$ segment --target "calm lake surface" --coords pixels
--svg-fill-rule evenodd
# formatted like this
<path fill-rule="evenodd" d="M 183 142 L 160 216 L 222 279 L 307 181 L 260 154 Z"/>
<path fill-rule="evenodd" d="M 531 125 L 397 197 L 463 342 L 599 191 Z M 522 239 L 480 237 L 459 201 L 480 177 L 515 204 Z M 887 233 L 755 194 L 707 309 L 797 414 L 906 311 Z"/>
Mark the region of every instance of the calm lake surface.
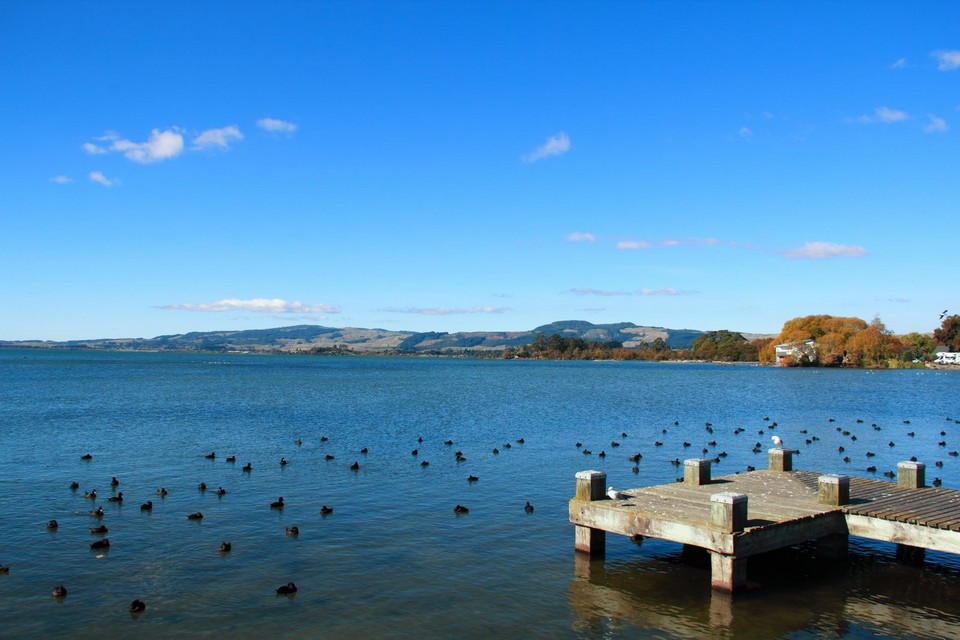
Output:
<path fill-rule="evenodd" d="M 709 567 L 683 562 L 678 545 L 608 535 L 606 562 L 590 562 L 575 554 L 567 510 L 577 470 L 602 469 L 617 489 L 664 483 L 683 473 L 671 460 L 728 453 L 713 469 L 714 477 L 765 465 L 773 432 L 801 451 L 794 468 L 877 478 L 913 455 L 927 464 L 927 480 L 940 476 L 944 487 L 960 488 L 960 423 L 960 373 L 939 371 L 799 370 L 701 364 L 494 361 L 461 359 L 106 353 L 0 350 L 0 514 L 0 562 L 11 570 L 0 578 L 0 636 L 7 638 L 64 637 L 159 637 L 478 638 L 953 638 L 960 637 L 960 557 L 930 552 L 922 567 L 896 563 L 893 546 L 853 540 L 848 561 L 823 563 L 802 546 L 750 564 L 750 578 L 762 587 L 732 598 L 711 592 Z M 90 527 L 107 525 L 110 550 L 92 551 Z M 274 589 L 292 580 L 300 588 L 293 597 L 277 596 Z M 127 612 L 134 597 L 148 604 L 138 617 Z M 64 599 L 51 598 L 51 589 L 62 582 L 70 592 Z M 88 514 L 100 505 L 106 513 L 101 521 Z M 286 500 L 283 510 L 269 508 L 280 495 Z M 627 457 L 642 452 L 637 471 Z M 232 542 L 232 552 L 218 552 L 222 541 Z M 469 514 L 454 514 L 456 504 L 468 506 Z M 122 490 L 123 503 L 107 501 Z M 153 512 L 139 510 L 150 499 Z"/>

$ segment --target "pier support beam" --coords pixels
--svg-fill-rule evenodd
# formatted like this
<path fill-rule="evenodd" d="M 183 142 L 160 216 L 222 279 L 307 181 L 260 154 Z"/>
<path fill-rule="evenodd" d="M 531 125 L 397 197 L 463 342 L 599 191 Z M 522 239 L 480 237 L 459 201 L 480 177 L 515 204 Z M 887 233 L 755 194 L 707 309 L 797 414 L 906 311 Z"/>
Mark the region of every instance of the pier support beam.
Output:
<path fill-rule="evenodd" d="M 903 487 L 916 489 L 925 487 L 925 464 L 920 462 L 905 461 L 897 463 L 898 473 L 897 482 L 898 486 Z"/>
<path fill-rule="evenodd" d="M 713 589 L 728 592 L 732 592 L 745 586 L 747 582 L 747 559 L 722 554 L 710 551 L 711 561 L 711 585 Z"/>
<path fill-rule="evenodd" d="M 575 500 L 589 502 L 603 499 L 605 497 L 607 473 L 596 471 L 584 471 L 576 473 L 576 483 Z M 606 534 L 605 530 L 575 525 L 575 549 L 580 552 L 586 553 L 592 558 L 602 558 L 605 554 L 605 546 Z"/>
<path fill-rule="evenodd" d="M 776 471 L 783 472 L 792 471 L 792 459 L 794 450 L 779 448 L 772 448 L 768 450 L 768 467 L 770 471 Z"/>
<path fill-rule="evenodd" d="M 711 527 L 725 533 L 734 533 L 743 531 L 747 521 L 748 509 L 748 497 L 744 494 L 728 492 L 711 495 Z M 746 585 L 747 559 L 711 551 L 711 584 L 714 589 L 731 592 Z"/>
<path fill-rule="evenodd" d="M 688 459 L 684 461 L 684 483 L 691 486 L 699 486 L 711 483 L 711 462 L 709 459 L 695 458 L 693 459 Z"/>
<path fill-rule="evenodd" d="M 849 503 L 850 497 L 850 476 L 829 474 L 818 477 L 818 503 L 833 506 L 841 506 Z M 833 559 L 840 559 L 847 555 L 849 544 L 849 535 L 845 533 L 836 533 L 818 538 L 816 542 L 816 554 L 822 558 Z"/>

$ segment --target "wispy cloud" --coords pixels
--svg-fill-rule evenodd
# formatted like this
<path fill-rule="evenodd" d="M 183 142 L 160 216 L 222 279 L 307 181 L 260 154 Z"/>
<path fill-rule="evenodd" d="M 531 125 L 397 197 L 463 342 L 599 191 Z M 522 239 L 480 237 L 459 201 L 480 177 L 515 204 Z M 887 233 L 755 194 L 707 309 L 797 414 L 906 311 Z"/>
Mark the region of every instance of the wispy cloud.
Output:
<path fill-rule="evenodd" d="M 900 58 L 890 65 L 890 69 L 902 69 L 907 67 L 907 62 L 905 58 Z"/>
<path fill-rule="evenodd" d="M 842 257 L 855 258 L 864 257 L 869 254 L 863 247 L 851 245 L 846 245 L 829 242 L 806 242 L 802 246 L 783 252 L 784 257 L 791 259 L 822 259 Z"/>
<path fill-rule="evenodd" d="M 474 307 L 462 308 L 435 307 L 431 308 L 405 307 L 400 308 L 392 307 L 380 310 L 384 312 L 425 315 L 448 315 L 471 314 L 498 314 L 511 311 L 511 308 L 507 307 L 475 306 Z"/>
<path fill-rule="evenodd" d="M 656 241 L 650 240 L 632 240 L 634 239 L 621 240 L 616 243 L 617 250 L 644 250 L 656 248 L 671 248 L 685 246 L 738 246 L 738 243 L 734 242 L 722 241 L 715 238 L 687 238 L 683 239 L 675 238 L 667 238 Z"/>
<path fill-rule="evenodd" d="M 566 239 L 571 242 L 587 242 L 594 243 L 597 239 L 595 235 L 591 233 L 585 232 L 572 232 L 567 235 Z"/>
<path fill-rule="evenodd" d="M 739 129 L 738 133 L 741 138 L 749 138 L 753 136 L 753 131 L 748 127 L 744 126 Z"/>
<path fill-rule="evenodd" d="M 333 314 L 340 313 L 341 309 L 337 306 L 324 304 L 307 304 L 297 301 L 288 301 L 281 299 L 254 298 L 245 300 L 241 299 L 225 299 L 210 303 L 190 304 L 173 304 L 161 306 L 160 309 L 202 312 L 216 312 L 243 311 L 257 313 L 292 314 Z"/>
<path fill-rule="evenodd" d="M 672 288 L 648 289 L 643 288 L 638 290 L 637 289 L 637 294 L 643 296 L 658 296 L 663 295 L 670 296 L 681 295 L 686 293 Z"/>
<path fill-rule="evenodd" d="M 928 124 L 925 125 L 923 129 L 925 133 L 945 133 L 949 128 L 944 119 L 935 116 L 931 114 L 928 114 Z"/>
<path fill-rule="evenodd" d="M 119 181 L 108 179 L 101 171 L 91 171 L 88 175 L 89 180 L 96 183 L 109 188 L 114 186 Z"/>
<path fill-rule="evenodd" d="M 50 178 L 50 182 L 61 185 L 68 184 L 74 181 L 71 178 L 65 175 L 59 175 Z"/>
<path fill-rule="evenodd" d="M 653 247 L 652 243 L 648 241 L 628 240 L 621 240 L 616 243 L 616 249 L 621 250 L 632 251 L 649 249 Z"/>
<path fill-rule="evenodd" d="M 281 133 L 292 134 L 297 130 L 298 125 L 284 120 L 271 118 L 260 118 L 256 123 L 259 128 L 272 133 Z"/>
<path fill-rule="evenodd" d="M 939 50 L 931 52 L 931 54 L 938 62 L 938 69 L 941 71 L 951 71 L 960 68 L 960 50 Z"/>
<path fill-rule="evenodd" d="M 202 132 L 192 140 L 192 150 L 201 150 L 215 148 L 224 149 L 228 149 L 231 142 L 243 139 L 243 135 L 235 124 L 220 128 L 206 130 Z"/>
<path fill-rule="evenodd" d="M 523 157 L 524 162 L 531 163 L 548 157 L 560 155 L 568 152 L 571 147 L 570 137 L 564 132 L 561 132 L 548 138 L 546 142 Z"/>
<path fill-rule="evenodd" d="M 603 297 L 626 296 L 634 295 L 631 292 L 619 290 L 602 290 L 586 288 L 572 288 L 567 290 L 567 293 L 582 296 L 599 296 Z"/>
<path fill-rule="evenodd" d="M 685 295 L 693 292 L 683 291 L 673 288 L 660 288 L 656 289 L 642 288 L 631 291 L 615 290 L 604 290 L 585 288 L 572 288 L 567 290 L 567 293 L 580 296 L 595 296 L 604 297 L 627 296 L 670 296 Z"/>
<path fill-rule="evenodd" d="M 121 138 L 116 134 L 111 132 L 96 139 L 110 144 L 103 146 L 90 143 L 86 143 L 82 146 L 86 152 L 93 155 L 99 155 L 111 152 L 120 152 L 129 160 L 142 164 L 148 164 L 176 157 L 183 151 L 184 145 L 183 135 L 175 128 L 171 128 L 164 131 L 153 129 L 147 141 L 139 143 L 127 139 Z"/>
<path fill-rule="evenodd" d="M 875 109 L 873 115 L 863 115 L 846 119 L 846 122 L 858 124 L 887 124 L 909 120 L 910 116 L 907 112 L 882 106 Z"/>

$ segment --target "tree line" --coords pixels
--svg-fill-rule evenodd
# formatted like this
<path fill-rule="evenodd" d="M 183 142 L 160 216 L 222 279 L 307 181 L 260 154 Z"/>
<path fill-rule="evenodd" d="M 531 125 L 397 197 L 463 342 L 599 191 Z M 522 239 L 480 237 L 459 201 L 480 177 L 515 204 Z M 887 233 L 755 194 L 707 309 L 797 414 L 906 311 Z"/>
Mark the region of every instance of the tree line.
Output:
<path fill-rule="evenodd" d="M 554 334 L 548 336 L 538 333 L 533 343 L 505 349 L 499 356 L 505 358 L 569 360 L 610 360 L 754 362 L 792 366 L 887 368 L 919 366 L 934 359 L 935 347 L 942 345 L 953 351 L 960 351 L 960 315 L 946 316 L 932 335 L 914 332 L 899 336 L 893 334 L 878 317 L 869 322 L 853 317 L 835 317 L 828 315 L 811 315 L 788 320 L 777 337 L 748 340 L 740 333 L 724 330 L 706 332 L 697 338 L 689 349 L 672 348 L 661 338 L 627 348 L 619 341 L 593 341 Z M 776 345 L 787 345 L 794 348 L 782 362 L 777 362 Z"/>
<path fill-rule="evenodd" d="M 672 348 L 661 338 L 628 348 L 618 341 L 591 341 L 576 337 L 565 337 L 555 333 L 548 337 L 539 332 L 532 343 L 505 349 L 501 355 L 505 358 L 570 360 L 631 360 L 664 361 L 699 360 L 736 362 L 757 362 L 759 349 L 765 345 L 764 341 L 748 341 L 739 333 L 723 330 L 704 333 L 696 339 L 690 349 Z"/>

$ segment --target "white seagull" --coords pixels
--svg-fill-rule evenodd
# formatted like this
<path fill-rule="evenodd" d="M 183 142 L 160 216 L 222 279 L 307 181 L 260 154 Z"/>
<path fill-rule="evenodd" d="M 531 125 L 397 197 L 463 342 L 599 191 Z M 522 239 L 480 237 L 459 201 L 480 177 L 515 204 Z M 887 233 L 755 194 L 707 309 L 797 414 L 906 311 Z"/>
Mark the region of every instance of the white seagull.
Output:
<path fill-rule="evenodd" d="M 610 486 L 607 491 L 607 497 L 612 500 L 619 500 L 624 499 L 627 497 L 620 492 L 614 489 L 614 487 Z"/>
<path fill-rule="evenodd" d="M 779 436 L 775 435 L 771 437 L 771 438 L 775 447 L 778 448 L 783 448 L 782 440 Z"/>
<path fill-rule="evenodd" d="M 948 310 L 945 309 L 940 315 L 939 319 L 942 320 L 947 315 L 948 311 Z"/>

